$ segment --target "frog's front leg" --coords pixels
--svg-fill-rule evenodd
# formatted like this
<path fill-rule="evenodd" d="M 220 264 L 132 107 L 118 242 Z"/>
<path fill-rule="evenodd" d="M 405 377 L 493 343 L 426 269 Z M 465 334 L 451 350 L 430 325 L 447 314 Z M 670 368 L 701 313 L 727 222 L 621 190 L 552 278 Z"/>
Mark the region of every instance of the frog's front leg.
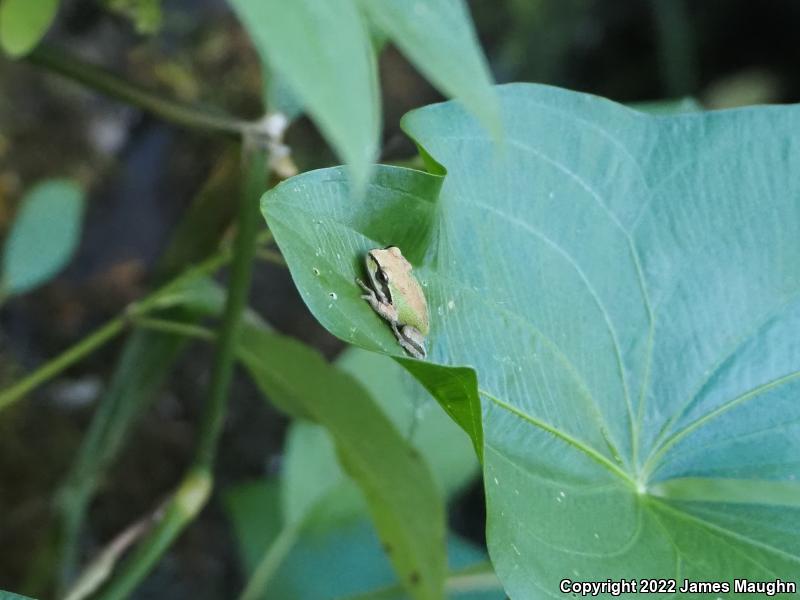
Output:
<path fill-rule="evenodd" d="M 399 343 L 413 358 L 424 359 L 426 355 L 426 350 L 424 345 L 425 337 L 417 329 L 412 326 L 406 325 L 398 328 L 396 324 L 392 323 L 392 329 Z"/>
<path fill-rule="evenodd" d="M 390 323 L 395 323 L 397 319 L 397 311 L 395 307 L 379 297 L 372 288 L 368 286 L 362 281 L 358 279 L 355 280 L 365 293 L 360 298 L 367 300 L 373 310 Z"/>

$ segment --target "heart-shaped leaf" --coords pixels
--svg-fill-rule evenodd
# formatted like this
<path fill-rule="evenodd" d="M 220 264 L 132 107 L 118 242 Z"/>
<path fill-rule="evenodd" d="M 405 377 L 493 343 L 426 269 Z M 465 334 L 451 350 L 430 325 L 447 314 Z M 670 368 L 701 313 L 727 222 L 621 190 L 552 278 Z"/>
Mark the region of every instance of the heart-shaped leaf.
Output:
<path fill-rule="evenodd" d="M 445 178 L 405 169 L 380 167 L 362 200 L 353 200 L 341 169 L 312 172 L 288 181 L 265 196 L 264 211 L 307 306 L 332 333 L 359 346 L 402 357 L 390 330 L 362 299 L 353 279 L 363 276 L 363 255 L 370 248 L 396 243 L 409 258 L 426 292 L 431 314 L 428 363 L 400 358 L 434 392 L 477 442 L 480 426 L 467 418 L 475 390 L 474 369 L 481 403 L 490 554 L 511 598 L 559 596 L 559 581 L 654 577 L 732 581 L 733 577 L 766 580 L 796 578 L 800 555 L 800 334 L 800 182 L 795 173 L 800 160 L 800 107 L 780 107 L 653 117 L 595 97 L 541 86 L 511 85 L 499 89 L 506 140 L 494 146 L 482 127 L 457 104 L 447 103 L 412 112 L 403 123 Z"/>

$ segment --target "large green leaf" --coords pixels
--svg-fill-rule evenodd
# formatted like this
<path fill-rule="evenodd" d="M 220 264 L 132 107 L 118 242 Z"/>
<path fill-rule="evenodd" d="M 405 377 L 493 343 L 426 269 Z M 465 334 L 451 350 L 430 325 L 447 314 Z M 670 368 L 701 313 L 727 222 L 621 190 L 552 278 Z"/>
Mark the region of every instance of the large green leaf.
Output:
<path fill-rule="evenodd" d="M 305 108 L 343 160 L 349 164 L 355 181 L 360 185 L 365 182 L 372 162 L 376 156 L 380 129 L 380 106 L 376 63 L 367 28 L 354 0 L 291 0 L 232 0 L 233 5 L 245 25 L 269 71 L 285 85 Z"/>
<path fill-rule="evenodd" d="M 29 191 L 23 200 L 3 249 L 2 271 L 0 275 L 0 291 L 9 294 L 18 294 L 26 292 L 42 284 L 55 275 L 69 262 L 80 238 L 84 202 L 82 190 L 73 182 L 65 180 L 51 180 L 39 184 Z"/>
<path fill-rule="evenodd" d="M 500 132 L 500 123 L 497 103 L 491 83 L 491 76 L 477 38 L 464 0 L 360 0 L 360 6 L 380 30 L 393 40 L 421 72 L 447 96 L 458 99 L 499 138 Z"/>
<path fill-rule="evenodd" d="M 655 117 L 594 97 L 541 86 L 515 85 L 499 88 L 507 140 L 497 148 L 474 118 L 451 102 L 409 114 L 404 127 L 447 172 L 445 179 L 401 168 L 379 167 L 364 199 L 355 200 L 340 169 L 317 171 L 290 180 L 264 196 L 264 211 L 303 297 L 317 318 L 335 335 L 370 350 L 403 356 L 389 329 L 361 298 L 353 279 L 361 275 L 365 250 L 395 243 L 412 259 L 432 310 L 428 362 L 400 358 L 430 388 L 451 373 L 448 402 L 457 404 L 459 380 L 466 407 L 473 405 L 469 367 L 476 372 L 481 403 L 490 554 L 511 598 L 555 597 L 561 578 L 585 580 L 658 576 L 710 580 L 793 578 L 800 564 L 800 402 L 800 250 L 799 107 L 761 108 Z M 450 412 L 466 427 L 468 410 Z"/>
<path fill-rule="evenodd" d="M 59 0 L 1 0 L 0 5 L 0 46 L 8 54 L 15 57 L 24 55 L 34 48 L 47 31 L 55 17 L 59 6 Z"/>

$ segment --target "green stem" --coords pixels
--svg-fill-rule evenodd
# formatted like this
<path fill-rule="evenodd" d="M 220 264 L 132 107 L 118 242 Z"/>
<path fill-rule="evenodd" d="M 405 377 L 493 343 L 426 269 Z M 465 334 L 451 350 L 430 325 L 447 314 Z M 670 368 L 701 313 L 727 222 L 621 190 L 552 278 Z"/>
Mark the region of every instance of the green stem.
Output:
<path fill-rule="evenodd" d="M 137 327 L 160 332 L 178 335 L 186 337 L 203 339 L 209 341 L 214 340 L 216 336 L 214 332 L 204 327 L 188 323 L 172 320 L 147 317 L 141 317 L 133 319 L 133 324 Z"/>
<path fill-rule="evenodd" d="M 235 345 L 242 314 L 246 306 L 252 275 L 253 262 L 257 247 L 260 218 L 258 210 L 258 201 L 266 186 L 266 157 L 263 151 L 253 150 L 245 159 L 248 163 L 245 170 L 244 189 L 239 201 L 238 228 L 233 250 L 234 254 L 228 287 L 228 294 L 218 338 L 212 370 L 209 394 L 202 420 L 195 460 L 196 467 L 211 469 L 218 440 L 223 425 L 229 388 L 235 360 Z"/>
<path fill-rule="evenodd" d="M 134 552 L 121 566 L 119 570 L 106 586 L 101 589 L 97 597 L 100 600 L 120 600 L 127 597 L 158 561 L 174 540 L 183 530 L 200 512 L 210 496 L 213 484 L 210 472 L 203 469 L 193 469 L 187 475 L 164 509 L 163 515 L 154 527 L 151 533 L 139 544 Z"/>
<path fill-rule="evenodd" d="M 233 250 L 233 259 L 223 320 L 219 331 L 208 397 L 202 418 L 194 464 L 181 487 L 182 491 L 196 477 L 202 477 L 208 486 L 201 501 L 190 505 L 195 510 L 189 510 L 178 500 L 181 496 L 180 490 L 160 522 L 97 596 L 98 600 L 115 600 L 126 597 L 148 573 L 185 527 L 197 515 L 211 490 L 211 475 L 219 437 L 222 430 L 235 357 L 235 343 L 250 288 L 253 261 L 259 238 L 258 200 L 266 185 L 266 161 L 263 151 L 257 150 L 247 157 L 244 189 L 239 200 L 238 228 Z"/>
<path fill-rule="evenodd" d="M 29 392 L 47 381 L 112 339 L 125 329 L 127 321 L 124 315 L 113 319 L 55 358 L 40 367 L 20 381 L 0 393 L 0 411 L 22 398 Z"/>
<path fill-rule="evenodd" d="M 238 600 L 256 600 L 265 596 L 268 583 L 284 560 L 295 543 L 299 532 L 299 526 L 286 526 L 281 531 L 257 565 Z"/>
<path fill-rule="evenodd" d="M 43 44 L 26 56 L 29 62 L 82 84 L 92 89 L 152 113 L 172 123 L 196 129 L 215 132 L 239 139 L 248 131 L 256 127 L 256 124 L 213 112 L 209 109 L 189 105 L 162 97 L 116 76 L 103 69 L 86 63 L 70 55 L 61 49 L 56 49 Z"/>
<path fill-rule="evenodd" d="M 129 307 L 128 311 L 116 317 L 53 359 L 49 361 L 10 387 L 0 392 L 0 411 L 21 399 L 32 390 L 45 383 L 109 341 L 125 329 L 132 319 L 140 319 L 148 310 L 161 308 L 159 303 L 164 301 L 171 288 L 182 282 L 208 274 L 223 266 L 232 258 L 229 250 L 223 250 L 190 269 Z"/>

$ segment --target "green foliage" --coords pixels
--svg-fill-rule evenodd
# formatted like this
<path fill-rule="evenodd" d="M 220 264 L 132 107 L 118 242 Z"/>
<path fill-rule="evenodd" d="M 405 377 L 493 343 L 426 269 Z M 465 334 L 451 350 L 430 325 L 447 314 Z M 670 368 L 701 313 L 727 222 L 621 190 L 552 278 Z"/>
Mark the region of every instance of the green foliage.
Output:
<path fill-rule="evenodd" d="M 376 405 L 366 391 L 356 380 L 328 364 L 315 352 L 303 344 L 256 327 L 243 327 L 240 336 L 239 357 L 257 384 L 274 403 L 289 414 L 309 419 L 323 426 L 333 438 L 339 459 L 344 469 L 357 483 L 362 491 L 383 544 L 391 548 L 390 558 L 403 583 L 413 597 L 421 600 L 440 598 L 445 572 L 445 518 L 443 500 L 427 465 Z M 288 514 L 295 521 L 301 521 L 304 511 Z"/>
<path fill-rule="evenodd" d="M 338 0 L 297 0 L 289 3 L 278 0 L 231 0 L 266 66 L 267 102 L 269 110 L 286 110 L 292 118 L 304 107 L 342 159 L 348 164 L 357 189 L 362 189 L 378 150 L 381 115 L 375 54 L 385 37 L 394 41 L 420 70 L 445 93 L 459 98 L 498 135 L 500 125 L 487 67 L 462 0 L 428 0 L 412 3 L 405 0 Z M 379 31 L 370 31 L 367 20 Z"/>
<path fill-rule="evenodd" d="M 378 29 L 394 42 L 422 73 L 446 95 L 458 99 L 499 138 L 500 132 L 500 123 L 497 103 L 491 83 L 491 76 L 473 28 L 465 3 L 461 0 L 359 0 L 361 7 Z"/>
<path fill-rule="evenodd" d="M 800 560 L 797 458 L 799 454 L 800 326 L 800 245 L 800 182 L 795 175 L 800 149 L 791 136 L 800 126 L 800 109 L 783 107 L 653 117 L 598 98 L 542 86 L 515 85 L 499 88 L 507 139 L 499 148 L 475 119 L 453 102 L 408 114 L 403 124 L 444 178 L 399 168 L 378 167 L 365 197 L 355 201 L 341 169 L 318 170 L 292 179 L 265 195 L 262 207 L 303 297 L 315 316 L 336 336 L 370 350 L 402 357 L 390 331 L 362 300 L 355 282 L 366 249 L 397 243 L 411 259 L 432 309 L 428 364 L 414 373 L 418 378 L 459 367 L 463 389 L 476 384 L 465 376 L 469 366 L 476 372 L 483 413 L 483 442 L 490 555 L 510 597 L 535 598 L 577 572 L 582 580 L 640 577 L 672 577 L 709 580 L 792 578 Z"/>
<path fill-rule="evenodd" d="M 354 180 L 363 184 L 367 177 L 369 168 L 376 156 L 380 125 L 380 111 L 377 70 L 366 26 L 353 0 L 330 2 L 326 0 L 297 0 L 288 3 L 281 0 L 233 0 L 232 4 L 238 12 L 263 60 L 296 96 L 340 155 L 351 167 Z"/>
<path fill-rule="evenodd" d="M 227 495 L 227 501 L 248 570 L 252 571 L 266 551 L 287 529 L 294 528 L 298 531 L 268 586 L 268 598 L 332 598 L 367 592 L 395 583 L 388 559 L 369 520 L 367 508 L 355 482 L 348 477 L 339 464 L 333 439 L 322 426 L 296 420 L 290 428 L 286 442 L 280 486 L 268 481 L 238 486 Z M 399 430 L 408 433 L 411 442 L 448 492 L 452 494 L 474 475 L 477 467 L 470 444 L 462 433 L 429 398 L 414 380 L 389 358 L 352 348 L 337 363 L 364 385 Z M 451 569 L 458 569 L 482 560 L 482 552 L 451 535 L 448 542 Z M 497 594 L 471 597 L 497 598 Z M 402 486 L 416 485 L 412 480 Z"/>
<path fill-rule="evenodd" d="M 31 290 L 53 277 L 68 263 L 79 241 L 84 205 L 83 191 L 75 184 L 65 180 L 51 180 L 37 185 L 25 196 L 5 243 L 0 278 L 0 291 L 5 294 L 20 294 Z"/>
<path fill-rule="evenodd" d="M 279 600 L 317 600 L 321 598 L 344 598 L 391 586 L 396 580 L 384 551 L 365 512 L 344 515 L 340 504 L 349 505 L 333 492 L 308 515 L 302 529 L 270 582 L 269 591 L 262 597 Z M 260 558 L 279 537 L 283 526 L 280 518 L 279 485 L 264 481 L 237 486 L 226 494 L 226 506 L 234 526 L 244 562 L 248 570 L 254 569 Z M 450 569 L 457 570 L 481 563 L 484 557 L 481 551 L 471 544 L 452 534 L 447 538 Z M 506 598 L 499 589 L 448 595 L 453 599 L 494 600 Z M 406 598 L 398 589 L 390 595 L 383 593 L 375 596 L 384 600 Z"/>
<path fill-rule="evenodd" d="M 338 368 L 350 374 L 361 383 L 399 431 L 404 434 L 424 458 L 440 487 L 448 498 L 462 489 L 478 474 L 479 466 L 469 438 L 447 415 L 415 379 L 394 361 L 382 355 L 351 347 L 340 356 L 336 363 Z"/>
<path fill-rule="evenodd" d="M 134 26 L 139 33 L 146 34 L 155 33 L 161 26 L 163 18 L 161 4 L 161 0 L 104 0 L 107 7 L 111 10 L 127 17 L 133 22 Z"/>
<path fill-rule="evenodd" d="M 39 42 L 48 30 L 56 15 L 59 5 L 59 0 L 1 0 L 0 5 L 0 46 L 5 52 L 13 57 L 20 57 L 31 51 Z"/>

